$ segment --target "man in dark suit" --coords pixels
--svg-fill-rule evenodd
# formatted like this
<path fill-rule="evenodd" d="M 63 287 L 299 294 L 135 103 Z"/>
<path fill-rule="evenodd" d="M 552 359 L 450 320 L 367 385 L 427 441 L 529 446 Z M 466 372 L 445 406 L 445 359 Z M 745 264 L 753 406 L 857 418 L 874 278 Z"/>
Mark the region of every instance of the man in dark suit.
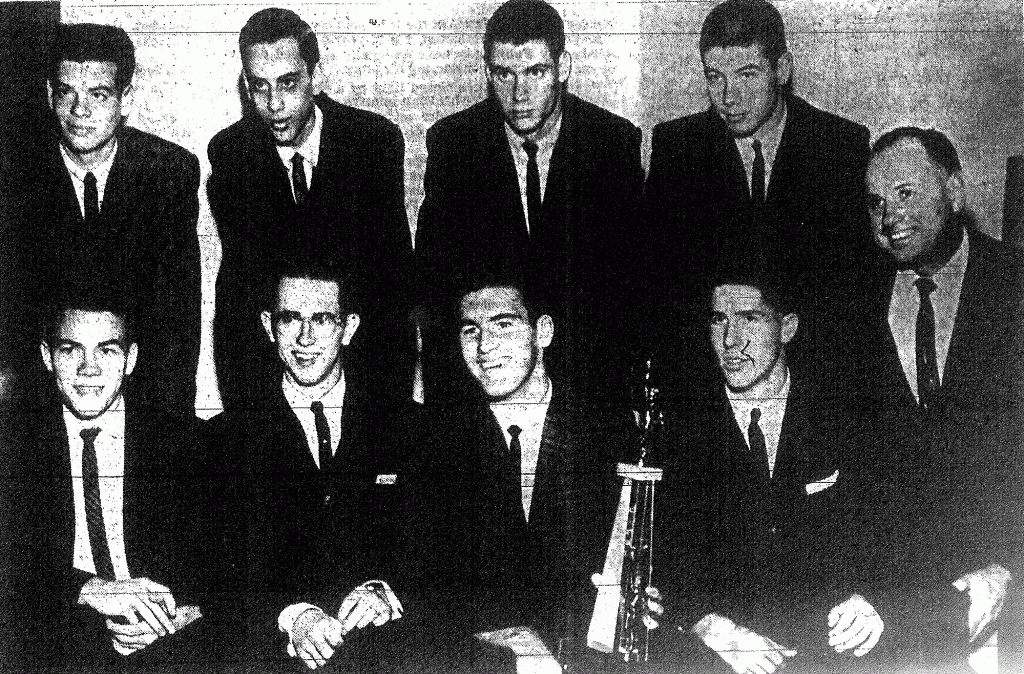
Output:
<path fill-rule="evenodd" d="M 682 287 L 692 300 L 681 306 L 672 295 L 653 314 L 661 328 L 652 336 L 655 344 L 675 344 L 673 330 L 689 325 L 691 347 L 681 351 L 708 355 L 703 372 L 715 379 L 713 361 L 701 332 L 703 300 L 691 291 L 703 286 L 721 261 L 767 257 L 789 271 L 786 286 L 804 295 L 800 339 L 790 347 L 791 365 L 800 370 L 805 364 L 815 369 L 814 376 L 837 376 L 803 353 L 820 353 L 822 346 L 848 343 L 866 316 L 872 278 L 860 264 L 873 251 L 863 228 L 867 218 L 861 181 L 867 164 L 869 135 L 865 127 L 813 107 L 790 91 L 794 57 L 787 49 L 784 25 L 778 10 L 765 0 L 727 0 L 711 10 L 702 27 L 699 46 L 710 106 L 706 111 L 660 124 L 654 128 L 646 200 L 652 273 L 650 293 L 657 298 L 664 289 Z M 838 322 L 833 307 L 844 306 L 846 319 Z M 692 370 L 688 362 L 678 369 Z M 671 362 L 679 355 L 665 354 Z"/>
<path fill-rule="evenodd" d="M 671 406 L 664 484 L 659 490 L 658 530 L 660 545 L 655 565 L 656 583 L 664 591 L 667 619 L 684 634 L 666 630 L 655 655 L 673 671 L 773 672 L 784 666 L 787 671 L 842 671 L 873 650 L 885 627 L 869 596 L 874 587 L 863 579 L 855 549 L 868 543 L 861 520 L 858 462 L 868 439 L 843 408 L 806 378 L 799 377 L 788 367 L 787 346 L 796 335 L 800 320 L 779 281 L 759 272 L 740 271 L 711 282 L 710 342 L 716 354 L 720 376 L 714 391 L 703 397 L 676 399 Z"/>
<path fill-rule="evenodd" d="M 161 666 L 201 666 L 206 660 L 199 570 L 192 567 L 195 552 L 186 533 L 190 507 L 185 491 L 193 486 L 188 471 L 196 421 L 193 415 L 175 416 L 139 403 L 125 385 L 137 364 L 139 349 L 122 302 L 76 297 L 57 306 L 40 346 L 43 362 L 53 378 L 36 402 L 18 409 L 21 422 L 8 438 L 9 464 L 20 478 L 12 493 L 34 509 L 21 515 L 11 534 L 30 536 L 35 578 L 23 591 L 34 593 L 25 618 L 38 620 L 40 632 L 27 635 L 36 651 L 31 661 L 38 666 L 62 662 L 74 672 Z"/>
<path fill-rule="evenodd" d="M 196 157 L 177 145 L 125 125 L 124 118 L 133 103 L 134 48 L 127 34 L 117 27 L 89 24 L 61 26 L 52 54 L 49 84 L 56 124 L 38 162 L 28 161 L 28 178 L 23 181 L 26 212 L 22 220 L 32 226 L 18 233 L 13 289 L 30 316 L 62 288 L 120 288 L 138 310 L 139 332 L 142 337 L 138 379 L 152 387 L 145 393 L 151 405 L 182 413 L 195 412 L 195 381 L 200 341 L 201 273 L 197 232 L 199 167 Z M 24 342 L 23 334 L 12 343 Z"/>
<path fill-rule="evenodd" d="M 1019 479 L 1024 352 L 1020 317 L 1024 304 L 1024 264 L 1018 251 L 975 230 L 966 211 L 961 163 L 954 145 L 939 131 L 904 126 L 886 133 L 875 142 L 866 178 L 874 240 L 890 260 L 882 274 L 890 289 L 876 314 L 877 341 L 868 385 L 880 395 L 876 406 L 889 436 L 879 481 L 894 491 L 887 500 L 894 544 L 900 552 L 891 571 L 897 604 L 906 606 L 895 626 L 910 662 L 962 668 L 968 653 L 986 642 L 995 626 L 1010 583 L 1021 573 L 1018 562 L 1021 548 Z"/>
<path fill-rule="evenodd" d="M 308 24 L 288 9 L 264 9 L 252 16 L 240 33 L 239 44 L 247 99 L 242 119 L 215 135 L 208 147 L 213 172 L 206 187 L 222 244 L 223 256 L 217 281 L 214 343 L 220 392 L 226 409 L 238 407 L 254 389 L 253 373 L 269 372 L 274 361 L 258 323 L 259 301 L 251 290 L 279 260 L 309 256 L 355 268 L 363 307 L 362 328 L 351 347 L 372 371 L 371 383 L 396 404 L 411 398 L 415 343 L 409 316 L 412 251 L 404 200 L 404 143 L 400 128 L 380 115 L 340 104 L 318 91 L 322 78 L 317 37 Z"/>
<path fill-rule="evenodd" d="M 488 20 L 484 36 L 484 65 L 490 94 L 487 99 L 437 122 L 427 133 L 427 162 L 424 179 L 425 198 L 419 213 L 416 253 L 430 319 L 423 332 L 423 363 L 427 402 L 443 402 L 461 391 L 472 391 L 447 327 L 456 323 L 453 316 L 441 314 L 461 280 L 482 270 L 528 278 L 551 297 L 552 316 L 558 323 L 561 343 L 550 350 L 548 367 L 568 385 L 625 407 L 618 392 L 623 390 L 631 330 L 631 253 L 636 241 L 635 219 L 643 178 L 640 160 L 640 132 L 633 124 L 567 92 L 572 60 L 565 48 L 564 25 L 556 10 L 541 0 L 509 0 Z"/>
<path fill-rule="evenodd" d="M 575 392 L 547 375 L 545 355 L 555 335 L 553 318 L 518 283 L 490 282 L 471 288 L 459 301 L 461 356 L 481 395 L 468 407 L 446 410 L 435 420 L 423 458 L 429 458 L 417 474 L 417 512 L 429 516 L 420 526 L 426 539 L 418 556 L 424 568 L 420 588 L 428 597 L 420 608 L 428 629 L 440 629 L 445 638 L 434 641 L 450 648 L 438 668 L 448 671 L 510 671 L 531 661 L 537 671 L 580 662 L 586 656 L 586 626 L 594 606 L 595 591 L 590 576 L 602 567 L 617 495 L 614 459 L 630 449 L 629 425 L 623 417 L 619 425 L 583 403 Z"/>
<path fill-rule="evenodd" d="M 348 348 L 361 322 L 349 282 L 327 265 L 301 262 L 281 268 L 272 278 L 260 321 L 279 357 L 275 381 L 238 408 L 216 418 L 211 436 L 228 463 L 223 474 L 236 476 L 223 498 L 228 506 L 216 526 L 223 586 L 236 599 L 245 621 L 231 638 L 243 662 L 277 671 L 297 671 L 331 664 L 340 671 L 386 662 L 387 637 L 395 628 L 362 630 L 371 625 L 378 627 L 401 616 L 402 608 L 389 584 L 397 542 L 392 532 L 401 479 L 378 440 L 383 426 L 381 405 L 369 395 L 363 373 L 353 364 Z"/>

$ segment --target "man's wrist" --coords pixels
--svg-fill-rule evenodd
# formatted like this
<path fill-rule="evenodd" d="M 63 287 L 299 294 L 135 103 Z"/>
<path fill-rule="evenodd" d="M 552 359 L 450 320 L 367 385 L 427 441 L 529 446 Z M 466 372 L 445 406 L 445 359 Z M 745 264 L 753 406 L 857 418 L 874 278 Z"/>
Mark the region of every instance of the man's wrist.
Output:
<path fill-rule="evenodd" d="M 304 613 L 309 610 L 314 610 L 323 613 L 322 609 L 312 604 L 306 603 L 297 603 L 287 607 L 280 612 L 278 619 L 278 626 L 280 631 L 287 634 L 292 637 L 292 629 L 297 619 Z"/>
<path fill-rule="evenodd" d="M 709 613 L 690 628 L 691 633 L 703 640 L 710 635 L 718 634 L 735 628 L 735 624 L 730 619 L 715 613 Z"/>

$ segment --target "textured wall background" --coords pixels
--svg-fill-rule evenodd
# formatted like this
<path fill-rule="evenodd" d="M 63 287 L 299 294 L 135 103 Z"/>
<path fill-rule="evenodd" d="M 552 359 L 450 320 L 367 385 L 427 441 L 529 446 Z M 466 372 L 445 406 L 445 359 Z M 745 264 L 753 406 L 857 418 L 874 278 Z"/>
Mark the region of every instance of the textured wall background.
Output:
<path fill-rule="evenodd" d="M 948 133 L 962 152 L 971 202 L 985 231 L 999 235 L 1006 156 L 1022 152 L 1022 0 L 779 0 L 796 63 L 795 91 L 820 107 L 862 122 L 874 135 L 903 123 L 934 126 Z M 483 23 L 499 2 L 422 2 L 276 3 L 296 10 L 320 35 L 327 92 L 342 102 L 378 111 L 399 123 L 406 137 L 407 207 L 412 228 L 421 198 L 425 131 L 434 121 L 483 97 L 485 89 L 480 57 Z M 176 142 L 197 153 L 207 174 L 206 144 L 215 132 L 239 118 L 237 32 L 252 13 L 269 4 L 154 2 L 145 5 L 62 2 L 63 21 L 112 23 L 128 30 L 137 46 L 136 103 L 128 122 Z M 715 1 L 580 0 L 555 3 L 565 19 L 575 66 L 570 85 L 576 93 L 634 121 L 645 130 L 645 162 L 653 124 L 706 107 L 697 43 L 701 22 Z M 199 377 L 199 408 L 218 407 L 209 342 L 213 283 L 221 251 L 203 194 L 199 231 L 204 253 L 204 348 Z"/>

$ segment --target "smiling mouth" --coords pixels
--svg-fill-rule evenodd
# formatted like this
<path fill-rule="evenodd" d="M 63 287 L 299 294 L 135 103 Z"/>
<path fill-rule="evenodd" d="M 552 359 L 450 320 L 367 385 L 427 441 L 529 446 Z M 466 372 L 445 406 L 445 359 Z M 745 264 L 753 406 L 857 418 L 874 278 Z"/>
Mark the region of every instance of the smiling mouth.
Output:
<path fill-rule="evenodd" d="M 78 394 L 82 396 L 90 395 L 95 396 L 101 394 L 103 390 L 103 386 L 91 385 L 74 385 L 73 387 Z"/>
<path fill-rule="evenodd" d="M 894 232 L 890 232 L 885 235 L 888 241 L 893 244 L 899 244 L 904 242 L 914 234 L 914 229 L 906 229 Z"/>
<path fill-rule="evenodd" d="M 318 353 L 313 353 L 293 351 L 292 354 L 297 364 L 301 366 L 307 366 L 316 361 L 320 354 Z"/>
<path fill-rule="evenodd" d="M 721 359 L 722 366 L 725 370 L 732 371 L 739 371 L 748 363 L 749 359 L 742 357 L 725 357 Z"/>

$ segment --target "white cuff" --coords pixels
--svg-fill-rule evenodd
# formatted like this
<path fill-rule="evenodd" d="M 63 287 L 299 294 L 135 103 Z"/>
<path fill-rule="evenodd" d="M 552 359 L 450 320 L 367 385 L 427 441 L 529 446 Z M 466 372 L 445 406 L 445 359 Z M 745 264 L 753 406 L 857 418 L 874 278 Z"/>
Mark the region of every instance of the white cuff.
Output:
<path fill-rule="evenodd" d="M 311 609 L 315 609 L 319 610 L 319 607 L 308 603 L 298 603 L 289 606 L 282 610 L 278 618 L 278 626 L 280 631 L 287 634 L 291 637 L 291 630 L 296 619 L 307 610 Z"/>

